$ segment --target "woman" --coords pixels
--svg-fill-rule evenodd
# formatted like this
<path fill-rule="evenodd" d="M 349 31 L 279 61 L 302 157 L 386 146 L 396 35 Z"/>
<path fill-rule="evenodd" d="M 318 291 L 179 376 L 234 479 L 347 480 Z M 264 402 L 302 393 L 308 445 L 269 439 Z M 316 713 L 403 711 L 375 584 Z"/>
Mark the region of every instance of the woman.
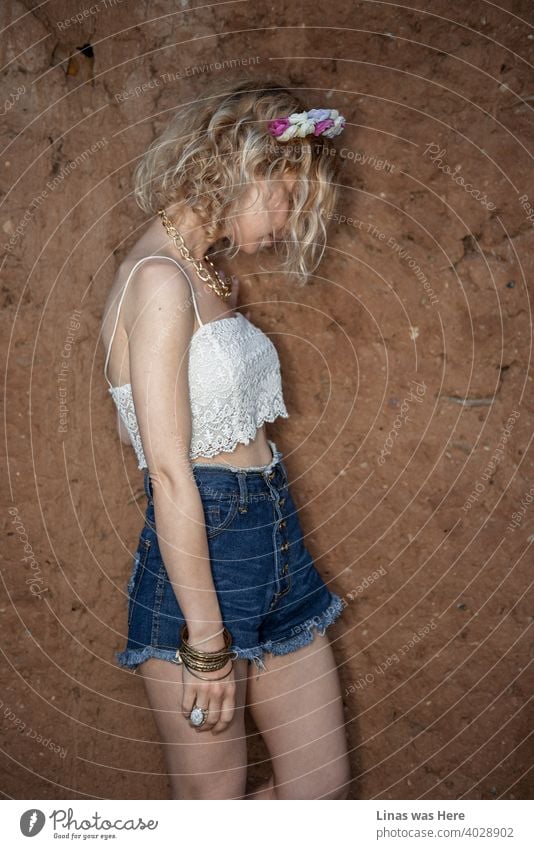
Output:
<path fill-rule="evenodd" d="M 150 147 L 135 171 L 135 194 L 140 207 L 154 218 L 121 265 L 105 308 L 102 337 L 107 351 L 105 371 L 121 424 L 121 439 L 131 441 L 144 474 L 147 510 L 128 587 L 128 641 L 118 663 L 140 671 L 165 751 L 174 799 L 285 799 L 346 798 L 350 779 L 340 684 L 326 628 L 339 617 L 343 604 L 321 579 L 305 544 L 281 452 L 265 433 L 265 422 L 289 416 L 283 399 L 279 360 L 273 343 L 241 313 L 231 312 L 236 293 L 206 254 L 254 253 L 266 247 L 285 248 L 284 270 L 305 282 L 324 245 L 324 222 L 334 208 L 336 163 L 332 140 L 343 129 L 344 119 L 334 110 L 305 110 L 302 102 L 285 88 L 261 79 L 216 92 L 180 112 Z M 247 759 L 244 715 L 247 705 L 270 753 L 274 775 L 255 792 L 245 796 Z"/>

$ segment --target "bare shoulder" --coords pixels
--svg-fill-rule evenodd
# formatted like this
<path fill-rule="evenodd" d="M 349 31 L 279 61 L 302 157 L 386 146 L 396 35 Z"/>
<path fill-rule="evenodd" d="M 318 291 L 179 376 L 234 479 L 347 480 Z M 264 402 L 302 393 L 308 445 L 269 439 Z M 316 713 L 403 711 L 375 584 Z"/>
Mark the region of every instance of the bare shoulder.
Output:
<path fill-rule="evenodd" d="M 144 324 L 155 323 L 156 327 L 161 319 L 168 319 L 173 317 L 187 327 L 193 324 L 192 293 L 187 273 L 183 267 L 170 258 L 148 257 L 141 261 L 128 261 L 125 268 L 120 270 L 120 274 L 131 275 L 128 285 L 128 296 L 125 300 L 123 320 L 127 335 L 140 320 Z"/>

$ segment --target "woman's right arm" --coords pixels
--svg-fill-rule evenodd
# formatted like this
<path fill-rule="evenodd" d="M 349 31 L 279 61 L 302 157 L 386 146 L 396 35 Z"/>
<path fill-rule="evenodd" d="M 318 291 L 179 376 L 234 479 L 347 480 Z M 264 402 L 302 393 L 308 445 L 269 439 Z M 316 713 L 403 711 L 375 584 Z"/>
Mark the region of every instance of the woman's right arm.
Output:
<path fill-rule="evenodd" d="M 188 375 L 189 348 L 194 324 L 194 314 L 190 287 L 184 273 L 176 265 L 164 260 L 151 260 L 142 264 L 130 281 L 131 291 L 125 301 L 124 319 L 129 341 L 130 382 L 143 449 L 151 477 L 158 544 L 165 567 L 188 626 L 189 642 L 193 645 L 203 639 L 199 648 L 206 652 L 223 648 L 222 634 L 203 641 L 223 627 L 222 617 L 212 577 L 203 506 L 197 484 L 193 476 L 189 453 L 191 437 L 191 416 Z M 216 707 L 210 698 L 209 728 L 214 726 Z M 222 671 L 200 674 L 214 678 L 221 676 L 231 668 L 227 664 Z M 224 682 L 234 682 L 233 674 L 217 685 L 222 694 Z M 233 687 L 225 686 L 224 693 L 233 695 Z M 202 686 L 200 679 L 188 678 Z M 216 730 L 223 730 L 220 723 Z"/>

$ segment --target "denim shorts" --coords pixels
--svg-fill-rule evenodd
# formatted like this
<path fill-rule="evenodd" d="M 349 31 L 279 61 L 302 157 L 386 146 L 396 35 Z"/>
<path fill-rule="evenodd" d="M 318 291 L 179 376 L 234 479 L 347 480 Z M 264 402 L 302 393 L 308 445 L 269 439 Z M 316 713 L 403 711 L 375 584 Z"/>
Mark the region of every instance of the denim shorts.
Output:
<path fill-rule="evenodd" d="M 321 634 L 337 619 L 344 607 L 340 597 L 328 588 L 316 569 L 311 555 L 304 543 L 301 526 L 288 484 L 288 475 L 280 452 L 273 441 L 268 440 L 273 456 L 268 465 L 245 467 L 192 462 L 192 469 L 203 505 L 213 581 L 223 621 L 231 635 L 234 658 L 244 658 L 254 662 L 259 670 L 266 670 L 263 653 L 286 654 L 312 641 L 315 628 Z M 175 655 L 180 643 L 180 630 L 185 621 L 160 553 L 156 531 L 152 486 L 149 473 L 145 468 L 144 481 L 147 503 L 145 524 L 141 532 L 128 585 L 128 635 L 125 651 L 115 653 L 120 666 L 135 668 L 145 660 L 154 657 L 176 662 Z"/>

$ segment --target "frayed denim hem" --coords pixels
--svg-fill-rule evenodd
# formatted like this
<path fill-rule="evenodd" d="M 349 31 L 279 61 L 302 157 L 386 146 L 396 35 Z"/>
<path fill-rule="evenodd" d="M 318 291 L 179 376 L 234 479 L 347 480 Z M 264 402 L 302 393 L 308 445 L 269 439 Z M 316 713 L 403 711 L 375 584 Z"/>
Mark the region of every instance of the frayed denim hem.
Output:
<path fill-rule="evenodd" d="M 321 636 L 325 633 L 327 627 L 338 619 L 345 606 L 337 594 L 331 592 L 332 600 L 328 607 L 321 613 L 292 628 L 293 636 L 276 640 L 269 640 L 252 649 L 235 649 L 240 655 L 253 659 L 259 671 L 267 671 L 263 656 L 264 651 L 275 655 L 288 654 L 313 641 L 315 635 L 313 629 L 315 628 Z"/>
<path fill-rule="evenodd" d="M 340 597 L 336 594 L 332 593 L 332 600 L 330 604 L 322 614 L 314 616 L 303 623 L 292 628 L 293 635 L 287 638 L 273 641 L 271 640 L 260 645 L 262 649 L 269 652 L 274 655 L 281 655 L 286 654 L 312 642 L 315 635 L 313 629 L 315 628 L 320 635 L 324 635 L 327 627 L 337 620 L 344 608 L 344 605 Z"/>
<path fill-rule="evenodd" d="M 259 671 L 265 671 L 266 668 L 262 658 L 262 646 L 259 646 L 251 648 L 239 648 L 232 644 L 232 649 L 237 655 L 238 659 L 247 659 L 254 662 Z"/>
<path fill-rule="evenodd" d="M 332 593 L 332 600 L 328 607 L 321 613 L 292 628 L 292 636 L 274 641 L 270 640 L 251 648 L 242 648 L 232 645 L 232 649 L 238 658 L 253 661 L 260 672 L 268 670 L 262 657 L 264 652 L 268 652 L 274 655 L 281 655 L 289 653 L 312 642 L 315 636 L 314 628 L 320 635 L 324 635 L 326 628 L 337 620 L 344 608 L 341 598 L 336 594 Z M 163 659 L 176 663 L 175 657 L 176 651 L 150 646 L 146 646 L 140 650 L 128 649 L 115 655 L 118 662 L 121 666 L 136 669 L 139 664 L 152 657 Z"/>
<path fill-rule="evenodd" d="M 161 649 L 157 647 L 150 646 L 146 646 L 141 649 L 128 649 L 122 652 L 115 652 L 116 661 L 122 666 L 128 668 L 133 668 L 135 671 L 139 665 L 146 660 L 153 657 L 175 662 L 176 650 Z"/>
<path fill-rule="evenodd" d="M 115 653 L 116 660 L 121 666 L 136 670 L 139 665 L 146 660 L 153 657 L 170 661 L 176 663 L 176 651 L 150 646 L 146 646 L 142 649 L 128 649 L 122 652 Z M 262 660 L 262 652 L 261 647 L 249 648 L 239 648 L 232 644 L 232 649 L 238 657 L 254 661 L 259 670 L 265 670 L 265 666 Z"/>

